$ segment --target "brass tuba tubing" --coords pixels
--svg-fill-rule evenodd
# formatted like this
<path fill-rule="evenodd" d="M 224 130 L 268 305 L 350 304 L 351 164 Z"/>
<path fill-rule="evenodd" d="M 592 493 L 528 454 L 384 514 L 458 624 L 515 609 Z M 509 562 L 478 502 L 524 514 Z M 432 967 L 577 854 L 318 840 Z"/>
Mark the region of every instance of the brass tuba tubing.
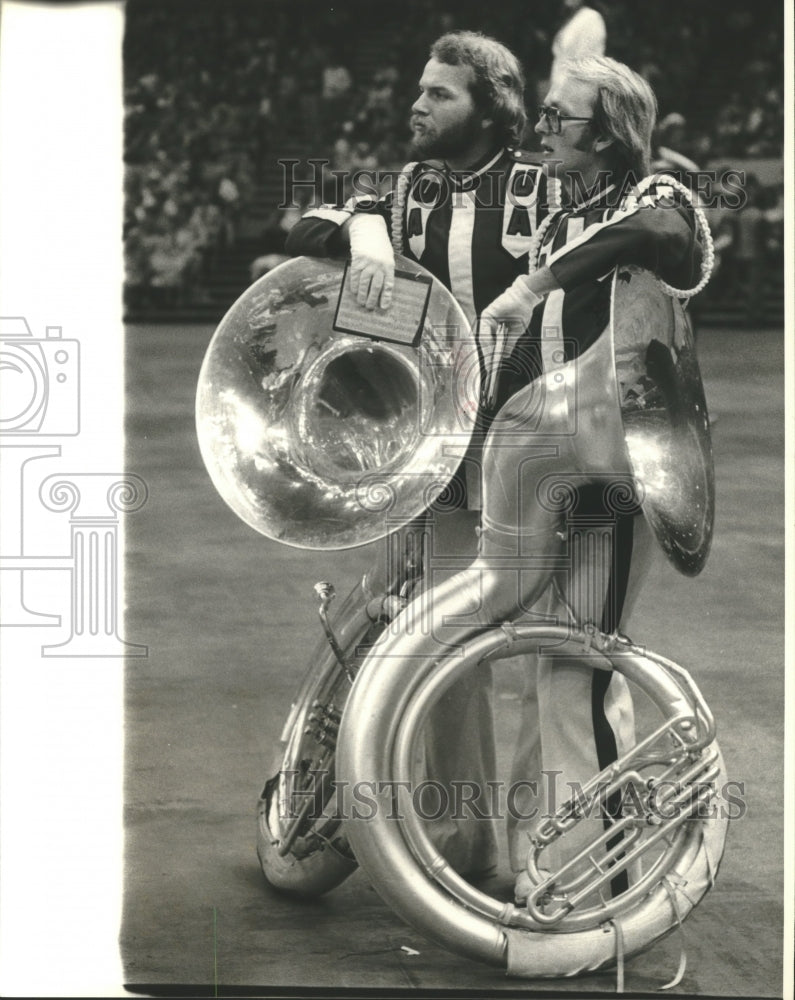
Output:
<path fill-rule="evenodd" d="M 362 780 L 376 788 L 376 814 L 368 820 L 346 819 L 346 831 L 355 855 L 386 902 L 431 939 L 456 952 L 491 963 L 507 964 L 511 975 L 566 976 L 600 968 L 616 957 L 618 933 L 609 923 L 619 923 L 628 955 L 649 946 L 689 913 L 710 886 L 723 849 L 727 821 L 723 817 L 678 825 L 663 863 L 654 865 L 655 886 L 646 879 L 600 913 L 604 928 L 576 922 L 543 934 L 530 914 L 487 897 L 455 874 L 430 842 L 418 817 L 410 813 L 396 822 L 390 780 L 411 781 L 423 721 L 441 693 L 464 671 L 484 660 L 573 641 L 571 630 L 540 626 L 499 626 L 535 604 L 550 583 L 563 542 L 562 527 L 567 489 L 589 483 L 624 486 L 634 478 L 634 463 L 644 460 L 652 489 L 667 473 L 671 455 L 660 410 L 632 426 L 635 434 L 631 461 L 619 402 L 612 323 L 589 349 L 514 395 L 497 415 L 485 443 L 483 459 L 484 506 L 478 555 L 469 567 L 411 603 L 376 644 L 358 674 L 342 719 L 336 769 L 345 793 Z M 595 668 L 615 668 L 641 687 L 675 729 L 680 750 L 697 753 L 714 739 L 714 720 L 686 670 L 613 638 L 579 634 L 575 643 Z M 706 555 L 711 527 L 710 469 L 697 479 L 692 510 L 679 511 L 667 495 L 656 495 L 645 510 L 665 551 L 683 572 L 696 572 Z M 630 348 L 621 357 L 626 379 L 635 378 L 627 358 L 644 358 L 645 347 L 633 318 L 623 333 Z M 698 545 L 671 519 L 703 528 Z M 705 410 L 699 403 L 698 421 L 705 422 Z M 688 881 L 687 895 L 677 887 Z M 659 449 L 654 428 L 661 428 Z"/>
<path fill-rule="evenodd" d="M 395 739 L 394 772 L 398 782 L 416 783 L 416 775 L 412 774 L 412 764 L 424 726 L 433 705 L 467 668 L 459 657 L 449 656 L 430 673 L 425 673 L 413 689 L 410 704 L 403 714 Z M 646 658 L 637 649 L 625 647 L 610 664 L 645 691 L 663 714 L 670 713 L 669 725 L 679 722 L 685 717 L 681 712 L 681 689 L 665 672 L 650 668 Z M 463 900 L 479 898 L 493 912 L 497 912 L 488 897 L 473 890 L 474 895 L 457 883 L 462 881 L 451 871 L 430 841 L 422 824 L 410 810 L 403 824 L 403 833 L 412 853 L 421 859 L 426 868 L 433 868 L 457 885 L 456 895 Z M 532 643 L 518 641 L 511 647 L 514 655 L 525 652 L 542 642 L 567 644 L 582 653 L 582 639 L 562 628 L 533 627 L 524 630 L 524 635 L 532 635 Z M 489 658 L 487 650 L 499 641 L 498 634 L 494 630 L 479 637 L 469 645 L 467 661 L 469 665 L 478 662 L 477 651 L 483 650 L 483 658 Z M 639 899 L 647 890 L 653 877 L 659 877 L 661 871 L 658 867 L 648 873 L 635 888 L 625 895 L 620 904 L 604 904 L 603 913 L 611 912 L 631 899 Z M 636 746 L 606 770 L 617 772 L 633 764 L 638 750 Z M 713 761 L 693 763 L 685 775 L 685 779 L 695 776 Z M 621 827 L 616 824 L 597 838 L 593 846 L 611 838 Z M 538 926 L 533 921 L 520 916 L 512 922 L 525 926 Z M 676 852 L 672 851 L 666 861 L 666 871 L 676 862 Z M 603 656 L 595 647 L 589 654 L 592 659 Z M 630 845 L 625 842 L 613 852 L 618 853 Z M 666 727 L 660 727 L 652 736 L 655 740 Z M 615 875 L 621 869 L 615 868 L 608 877 Z M 577 926 L 583 922 L 576 918 L 573 922 Z M 561 872 L 574 865 L 572 861 Z"/>
<path fill-rule="evenodd" d="M 372 820 L 347 822 L 346 829 L 359 863 L 369 872 L 377 874 L 376 889 L 389 905 L 433 940 L 454 951 L 492 963 L 505 964 L 503 945 L 516 933 L 540 928 L 530 915 L 485 896 L 450 870 L 426 838 L 417 819 L 409 813 L 401 824 L 389 818 L 393 805 L 391 792 L 379 789 L 377 814 Z M 475 664 L 508 641 L 500 630 L 489 630 L 472 641 L 464 658 L 452 656 L 444 663 L 445 680 L 427 664 L 400 670 L 397 661 L 385 666 L 392 676 L 371 689 L 370 696 L 360 701 L 354 687 L 352 708 L 371 733 L 388 726 L 386 738 L 371 739 L 369 748 L 351 746 L 343 737 L 338 754 L 338 774 L 351 775 L 350 751 L 367 755 L 368 764 L 358 772 L 364 777 L 410 781 L 412 751 L 426 713 L 446 682 L 453 683 L 458 672 Z M 658 877 L 669 873 L 675 885 L 681 878 L 690 878 L 689 898 L 678 902 L 684 917 L 709 886 L 703 870 L 711 868 L 703 853 L 719 858 L 727 821 L 718 818 L 707 831 L 709 844 L 705 845 L 698 824 L 682 824 Z M 557 937 L 556 951 L 548 954 L 543 934 L 532 934 L 528 940 L 533 948 L 533 975 L 566 975 L 599 967 L 612 959 L 615 940 L 587 929 Z M 623 906 L 638 903 L 627 929 L 636 951 L 641 947 L 637 927 L 643 927 L 643 948 L 668 930 L 676 918 L 667 892 L 658 885 L 651 893 L 645 880 L 642 888 L 625 895 Z M 681 709 L 682 689 L 645 657 L 624 654 L 615 659 L 615 666 L 641 686 L 654 701 L 676 715 Z M 540 638 L 549 642 L 566 638 L 566 629 L 526 629 L 516 633 L 527 641 L 511 646 L 514 654 L 536 647 Z M 601 915 L 606 920 L 621 908 L 618 900 Z M 405 713 L 397 734 L 390 721 Z M 417 861 L 426 872 L 433 872 L 434 882 L 429 884 Z M 416 849 L 425 840 L 428 852 Z M 508 936 L 495 940 L 495 930 Z M 698 861 L 698 876 L 691 871 Z"/>
<path fill-rule="evenodd" d="M 552 505 L 538 502 L 535 486 L 559 470 L 628 475 L 629 467 L 623 443 L 608 336 L 606 344 L 599 342 L 575 362 L 568 363 L 545 379 L 546 404 L 534 426 L 521 429 L 522 414 L 531 411 L 532 393 L 539 391 L 537 383 L 518 393 L 501 412 L 484 446 L 484 517 L 478 555 L 470 567 L 433 589 L 431 601 L 421 596 L 407 607 L 369 655 L 348 700 L 342 722 L 337 757 L 338 776 L 346 790 L 358 781 L 376 782 L 394 771 L 391 755 L 399 724 L 416 690 L 437 667 L 438 660 L 481 633 L 487 638 L 495 625 L 536 602 L 552 579 L 548 561 L 560 551 L 561 512 Z M 363 824 L 349 822 L 348 835 L 359 863 L 378 871 L 377 890 L 400 912 L 412 911 L 417 894 L 422 898 L 422 929 L 434 939 L 455 950 L 474 953 L 487 962 L 504 962 L 503 940 L 490 924 L 457 907 L 455 932 L 449 934 L 449 900 L 443 893 L 426 891 L 397 823 L 379 820 L 393 809 L 390 794 L 377 794 L 379 836 L 375 854 L 369 837 L 361 837 Z M 405 683 L 396 702 L 392 693 L 386 701 L 377 678 L 405 669 Z M 517 570 L 527 563 L 520 546 L 532 538 L 533 556 L 541 568 L 532 577 Z M 592 449 L 577 449 L 572 429 L 576 402 L 578 431 L 602 444 Z M 684 708 L 675 685 L 669 686 L 665 702 L 669 710 L 672 699 Z M 592 387 L 592 398 L 583 401 L 581 383 Z M 372 731 L 380 733 L 377 742 L 367 737 Z M 374 684 L 361 683 L 365 676 L 376 679 Z"/>

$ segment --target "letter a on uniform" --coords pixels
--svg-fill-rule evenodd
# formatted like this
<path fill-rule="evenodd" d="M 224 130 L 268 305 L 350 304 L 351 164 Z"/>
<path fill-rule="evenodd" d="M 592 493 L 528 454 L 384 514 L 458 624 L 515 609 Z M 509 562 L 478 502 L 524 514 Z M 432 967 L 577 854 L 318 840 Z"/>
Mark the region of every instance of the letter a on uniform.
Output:
<path fill-rule="evenodd" d="M 526 207 L 518 205 L 514 207 L 505 235 L 512 236 L 516 235 L 523 236 L 531 236 L 532 232 L 529 211 Z"/>

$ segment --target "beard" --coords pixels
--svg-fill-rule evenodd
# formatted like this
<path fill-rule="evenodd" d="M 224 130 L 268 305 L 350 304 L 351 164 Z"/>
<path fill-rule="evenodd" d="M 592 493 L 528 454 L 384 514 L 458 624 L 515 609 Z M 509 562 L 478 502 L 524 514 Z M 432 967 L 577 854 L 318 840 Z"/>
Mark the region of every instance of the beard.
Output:
<path fill-rule="evenodd" d="M 473 116 L 440 130 L 429 124 L 427 131 L 423 130 L 413 135 L 410 147 L 412 155 L 422 159 L 454 159 L 463 157 L 482 136 L 481 119 Z M 421 121 L 426 119 L 415 119 Z"/>

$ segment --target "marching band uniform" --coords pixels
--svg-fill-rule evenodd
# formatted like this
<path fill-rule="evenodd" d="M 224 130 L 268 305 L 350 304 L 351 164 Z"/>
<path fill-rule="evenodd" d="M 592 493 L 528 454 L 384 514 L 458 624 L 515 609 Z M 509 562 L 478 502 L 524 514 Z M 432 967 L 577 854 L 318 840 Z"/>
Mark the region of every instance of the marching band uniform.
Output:
<path fill-rule="evenodd" d="M 569 361 L 578 356 L 594 342 L 606 326 L 610 307 L 610 280 L 617 264 L 632 264 L 645 268 L 675 285 L 688 286 L 699 267 L 702 249 L 696 238 L 692 211 L 675 200 L 672 189 L 662 181 L 652 185 L 637 204 L 630 203 L 612 183 L 579 204 L 557 213 L 547 224 L 538 256 L 538 267 L 548 266 L 561 286 L 533 311 L 527 330 L 517 341 L 513 356 L 525 359 L 535 355 L 534 368 L 540 372 L 552 364 L 548 333 L 553 329 L 562 330 L 564 360 Z M 499 382 L 498 408 L 524 384 L 510 374 L 511 365 L 503 364 Z"/>
<path fill-rule="evenodd" d="M 527 253 L 538 224 L 547 212 L 547 180 L 542 168 L 523 152 L 506 147 L 465 172 L 453 173 L 444 167 L 422 162 L 413 165 L 404 209 L 403 232 L 403 253 L 429 270 L 452 292 L 470 322 L 520 274 L 527 274 Z M 355 212 L 375 211 L 384 217 L 390 229 L 394 194 L 394 189 L 379 200 L 367 196 L 351 200 L 342 208 L 326 206 L 307 212 L 287 238 L 288 252 L 324 256 L 346 252 L 339 238 L 339 226 Z"/>
<path fill-rule="evenodd" d="M 518 339 L 513 353 L 536 356 L 535 364 L 545 371 L 581 355 L 602 333 L 609 317 L 612 278 L 617 264 L 635 264 L 680 287 L 691 286 L 702 256 L 692 211 L 675 200 L 673 191 L 662 180 L 633 204 L 608 185 L 578 206 L 560 212 L 548 222 L 539 250 L 538 267 L 548 266 L 561 287 L 534 308 L 528 329 Z M 512 782 L 537 782 L 523 790 L 513 816 L 508 816 L 511 863 L 515 871 L 523 870 L 529 842 L 524 834 L 534 819 L 561 805 L 572 791 L 567 782 L 584 783 L 634 745 L 634 725 L 632 701 L 625 679 L 580 665 L 575 657 L 542 654 L 528 679 L 522 706 L 522 727 L 512 769 Z M 576 503 L 567 516 L 564 563 L 557 582 L 566 603 L 552 595 L 546 611 L 564 625 L 569 620 L 568 603 L 579 623 L 591 622 L 608 634 L 624 626 L 657 546 L 639 509 L 612 509 L 599 488 L 578 490 Z M 585 822 L 565 836 L 562 848 L 545 852 L 545 864 L 560 864 L 560 849 L 573 853 L 594 836 Z M 507 376 L 500 380 L 499 406 L 522 387 L 512 380 L 510 363 L 503 365 Z M 613 880 L 613 892 L 627 888 L 625 873 Z M 600 559 L 601 541 L 609 537 L 606 555 Z M 616 810 L 619 802 L 608 802 L 608 811 Z"/>
<path fill-rule="evenodd" d="M 529 248 L 541 220 L 548 214 L 551 195 L 543 168 L 526 152 L 504 147 L 467 171 L 455 174 L 443 166 L 420 162 L 403 169 L 411 170 L 401 222 L 402 253 L 425 267 L 452 292 L 470 324 L 518 276 L 527 273 Z M 378 200 L 370 197 L 351 198 L 343 208 L 325 205 L 306 213 L 288 236 L 287 251 L 292 255 L 331 256 L 344 254 L 347 249 L 340 237 L 340 226 L 358 212 L 378 213 L 391 231 L 394 189 Z M 450 489 L 464 508 L 480 509 L 477 451 L 472 449 Z M 478 430 L 481 437 L 487 426 L 482 418 Z"/>
<path fill-rule="evenodd" d="M 529 325 L 502 366 L 494 412 L 535 375 L 582 353 L 599 337 L 609 319 L 611 278 L 617 264 L 632 263 L 649 269 L 676 284 L 688 285 L 700 258 L 690 211 L 664 201 L 671 190 L 650 191 L 639 204 L 629 207 L 609 185 L 579 205 L 556 213 L 543 237 L 537 266 L 549 266 L 561 287 L 535 308 Z M 528 257 L 537 229 L 550 211 L 546 174 L 525 154 L 505 148 L 471 171 L 457 176 L 423 163 L 413 167 L 403 210 L 403 253 L 423 265 L 450 289 L 471 322 L 515 279 L 528 273 Z M 529 675 L 522 703 L 522 728 L 511 777 L 523 787 L 513 804 L 528 820 L 508 816 L 511 865 L 518 872 L 524 867 L 528 843 L 524 833 L 534 820 L 566 799 L 567 785 L 551 790 L 550 781 L 583 783 L 631 746 L 635 736 L 632 703 L 625 680 L 583 667 L 574 659 L 546 655 L 528 659 Z M 565 552 L 574 553 L 589 530 L 609 535 L 606 563 L 572 557 L 558 579 L 559 589 L 577 618 L 610 633 L 623 625 L 648 565 L 652 545 L 648 528 L 638 513 L 605 509 L 599 490 L 581 490 L 568 524 Z M 434 711 L 428 755 L 430 775 L 483 783 L 495 774 L 490 685 L 474 676 L 461 681 Z M 356 212 L 375 211 L 390 225 L 394 194 L 350 203 L 343 208 L 323 206 L 306 214 L 288 237 L 287 252 L 317 256 L 345 253 L 339 227 Z M 490 825 L 481 823 L 473 836 L 461 838 L 462 823 L 444 818 L 436 827 L 435 841 L 458 871 L 484 870 L 497 858 Z M 553 596 L 544 610 L 564 625 L 570 618 L 566 605 Z M 469 475 L 468 507 L 477 507 Z M 558 355 L 547 333 L 558 330 Z M 575 847 L 576 833 L 567 840 L 566 847 Z M 616 878 L 616 891 L 627 884 Z"/>
<path fill-rule="evenodd" d="M 466 172 L 454 173 L 440 164 L 418 163 L 410 166 L 400 225 L 403 254 L 428 269 L 451 291 L 470 322 L 520 274 L 527 274 L 529 249 L 539 224 L 548 212 L 547 177 L 539 164 L 522 151 L 505 148 L 493 152 Z M 438 703 L 431 720 L 432 736 L 425 742 L 428 774 L 450 787 L 451 781 L 474 782 L 483 789 L 496 776 L 491 675 L 483 670 L 462 680 Z M 348 251 L 340 237 L 340 227 L 356 212 L 376 212 L 391 231 L 395 188 L 381 198 L 353 198 L 343 207 L 324 206 L 308 212 L 288 236 L 287 251 L 293 255 L 334 256 Z M 437 514 L 434 521 L 433 550 L 460 557 L 474 557 L 476 519 L 480 490 L 478 450 L 472 449 L 447 491 L 459 509 Z M 498 854 L 491 822 L 452 820 L 447 814 L 433 824 L 435 843 L 459 872 L 483 872 L 493 868 Z M 380 568 L 368 574 L 368 581 L 380 574 Z M 428 812 L 433 813 L 435 804 L 429 801 Z"/>

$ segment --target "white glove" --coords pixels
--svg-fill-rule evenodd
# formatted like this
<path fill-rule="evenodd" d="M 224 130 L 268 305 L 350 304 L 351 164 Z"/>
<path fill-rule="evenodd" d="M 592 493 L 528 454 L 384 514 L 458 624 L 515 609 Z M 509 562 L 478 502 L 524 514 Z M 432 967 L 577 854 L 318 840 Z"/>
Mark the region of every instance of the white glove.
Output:
<path fill-rule="evenodd" d="M 479 316 L 478 338 L 485 362 L 486 378 L 483 394 L 484 404 L 490 408 L 496 397 L 498 371 L 501 360 L 510 355 L 518 339 L 529 325 L 535 307 L 544 297 L 537 294 L 529 287 L 530 276 L 520 275 L 509 288 L 489 304 Z"/>
<path fill-rule="evenodd" d="M 542 297 L 529 288 L 530 276 L 520 275 L 509 288 L 490 303 L 482 312 L 480 318 L 480 329 L 481 337 L 485 334 L 494 338 L 499 323 L 503 323 L 513 330 L 517 330 L 517 335 L 525 330 L 529 324 L 535 306 L 542 301 Z"/>
<path fill-rule="evenodd" d="M 351 252 L 351 266 L 350 270 L 351 288 L 359 304 L 371 310 L 379 306 L 385 310 L 391 306 L 394 283 L 394 256 L 385 221 L 382 216 L 366 213 L 355 213 L 348 224 Z"/>

